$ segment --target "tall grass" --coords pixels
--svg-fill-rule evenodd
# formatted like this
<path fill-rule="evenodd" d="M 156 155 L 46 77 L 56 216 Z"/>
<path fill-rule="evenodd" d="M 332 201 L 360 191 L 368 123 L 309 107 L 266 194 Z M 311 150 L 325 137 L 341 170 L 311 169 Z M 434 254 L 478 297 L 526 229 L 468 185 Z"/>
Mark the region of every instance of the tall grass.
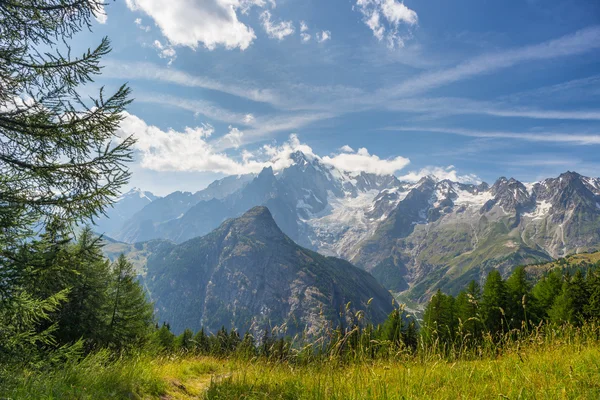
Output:
<path fill-rule="evenodd" d="M 0 397 L 15 399 L 154 399 L 328 399 L 515 398 L 600 398 L 600 325 L 590 322 L 578 327 L 570 325 L 542 325 L 511 331 L 499 337 L 485 337 L 477 342 L 466 338 L 450 343 L 420 341 L 417 350 L 388 343 L 364 343 L 350 351 L 340 351 L 352 338 L 355 333 L 348 332 L 326 346 L 290 348 L 285 357 L 272 353 L 272 357 L 258 356 L 247 358 L 233 353 L 226 357 L 202 356 L 189 352 L 162 355 L 140 354 L 116 358 L 106 351 L 97 352 L 76 363 L 69 363 L 62 368 L 43 371 L 14 371 L 9 385 L 0 386 Z M 376 356 L 370 351 L 378 349 Z"/>

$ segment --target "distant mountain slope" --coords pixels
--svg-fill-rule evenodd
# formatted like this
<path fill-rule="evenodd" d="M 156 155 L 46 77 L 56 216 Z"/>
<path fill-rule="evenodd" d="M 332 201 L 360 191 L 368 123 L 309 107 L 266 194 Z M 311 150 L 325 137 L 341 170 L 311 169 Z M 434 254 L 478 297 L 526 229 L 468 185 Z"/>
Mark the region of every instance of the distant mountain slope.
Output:
<path fill-rule="evenodd" d="M 133 215 L 160 197 L 156 196 L 150 192 L 142 190 L 138 188 L 133 188 L 118 198 L 113 206 L 106 210 L 106 216 L 100 216 L 95 222 L 94 230 L 99 233 L 106 234 L 111 236 L 116 235 L 124 223 Z"/>
<path fill-rule="evenodd" d="M 126 222 L 116 238 L 125 242 L 135 242 L 161 238 L 179 243 L 209 233 L 227 219 L 238 217 L 253 206 L 266 206 L 283 232 L 300 245 L 324 254 L 343 258 L 368 271 L 386 287 L 395 292 L 405 292 L 409 300 L 424 302 L 438 287 L 453 293 L 471 279 L 482 279 L 490 268 L 498 268 L 506 275 L 517 265 L 550 260 L 570 253 L 600 250 L 600 179 L 585 177 L 573 172 L 567 172 L 557 177 L 526 184 L 512 178 L 500 178 L 493 184 L 468 184 L 426 177 L 417 182 L 401 182 L 394 176 L 342 171 L 324 162 L 317 156 L 296 152 L 291 154 L 289 167 L 276 171 L 267 167 L 257 176 L 231 177 L 214 183 L 208 191 L 195 194 L 177 192 L 151 203 Z M 218 187 L 229 188 L 219 193 Z"/>
<path fill-rule="evenodd" d="M 161 230 L 161 224 L 170 224 L 184 216 L 187 211 L 200 202 L 215 202 L 219 204 L 219 200 L 227 197 L 241 189 L 256 176 L 248 173 L 247 175 L 231 176 L 215 181 L 206 188 L 195 193 L 177 191 L 166 196 L 129 215 L 128 219 L 114 235 L 116 239 L 129 243 L 140 242 L 160 238 L 166 238 L 173 239 Z M 223 219 L 219 213 L 217 223 L 213 227 L 218 225 Z M 198 235 L 187 237 L 190 238 Z"/>
<path fill-rule="evenodd" d="M 526 270 L 529 275 L 537 277 L 541 277 L 547 272 L 555 268 L 561 268 L 567 265 L 571 267 L 585 268 L 596 265 L 600 265 L 600 250 L 599 252 L 574 254 L 547 263 L 537 264 L 533 264 L 526 266 Z"/>
<path fill-rule="evenodd" d="M 196 330 L 202 326 L 213 332 L 224 326 L 228 328 L 235 327 L 242 331 L 250 329 L 258 334 L 268 326 L 286 324 L 288 333 L 293 334 L 305 330 L 310 334 L 315 334 L 327 324 L 338 324 L 341 313 L 349 302 L 352 310 L 365 310 L 367 318 L 374 322 L 382 322 L 392 309 L 392 297 L 371 275 L 340 259 L 320 255 L 297 245 L 279 229 L 266 207 L 255 207 L 238 218 L 228 220 L 208 235 L 190 240 L 176 246 L 165 245 L 148 256 L 144 282 L 155 304 L 159 319 L 168 321 L 177 333 L 187 327 Z"/>
<path fill-rule="evenodd" d="M 584 177 L 571 171 L 527 186 L 513 179 L 500 178 L 492 187 L 467 185 L 446 181 L 437 182 L 431 179 L 424 179 L 415 186 L 378 227 L 374 234 L 360 244 L 356 255 L 351 261 L 369 271 L 387 287 L 394 290 L 405 290 L 410 288 L 409 297 L 424 301 L 437 287 L 451 293 L 456 292 L 471 279 L 481 280 L 490 268 L 498 268 L 506 274 L 516 265 L 545 261 L 572 253 L 596 250 L 600 248 L 600 180 Z"/>

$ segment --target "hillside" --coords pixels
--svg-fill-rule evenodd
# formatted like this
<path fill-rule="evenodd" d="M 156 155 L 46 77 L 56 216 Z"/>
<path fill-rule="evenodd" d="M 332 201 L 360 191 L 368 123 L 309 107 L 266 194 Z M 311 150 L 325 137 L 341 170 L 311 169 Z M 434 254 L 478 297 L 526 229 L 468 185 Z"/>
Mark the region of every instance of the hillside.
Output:
<path fill-rule="evenodd" d="M 572 268 L 582 268 L 584 269 L 596 265 L 600 265 L 600 250 L 599 252 L 574 254 L 547 263 L 537 264 L 533 264 L 526 266 L 526 271 L 533 276 L 538 277 L 551 270 L 557 268 L 563 268 L 567 267 Z"/>
<path fill-rule="evenodd" d="M 377 323 L 383 321 L 392 309 L 392 297 L 372 276 L 347 262 L 333 257 L 326 257 L 297 245 L 279 229 L 266 207 L 255 207 L 239 218 L 227 220 L 217 229 L 206 236 L 193 239 L 178 245 L 162 245 L 147 257 L 147 267 L 143 281 L 155 305 L 159 320 L 168 322 L 175 333 L 187 328 L 198 330 L 201 326 L 214 333 L 223 326 L 229 328 L 234 327 L 241 331 L 251 330 L 258 336 L 267 327 L 286 325 L 287 333 L 292 334 L 306 330 L 309 335 L 314 335 L 330 324 L 338 325 L 342 314 L 346 318 L 348 312 L 365 311 L 366 320 Z"/>

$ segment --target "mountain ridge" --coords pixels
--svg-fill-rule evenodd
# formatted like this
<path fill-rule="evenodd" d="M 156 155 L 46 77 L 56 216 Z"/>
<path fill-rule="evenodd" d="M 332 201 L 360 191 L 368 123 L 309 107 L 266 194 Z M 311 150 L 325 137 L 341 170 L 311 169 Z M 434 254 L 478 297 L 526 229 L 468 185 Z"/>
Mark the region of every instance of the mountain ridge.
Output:
<path fill-rule="evenodd" d="M 202 200 L 188 206 L 186 211 L 177 215 L 171 210 L 167 221 L 133 218 L 125 225 L 130 228 L 116 238 L 125 241 L 141 241 L 156 238 L 170 239 L 179 243 L 197 236 L 205 235 L 228 218 L 240 216 L 253 206 L 262 205 L 269 208 L 277 224 L 292 240 L 314 251 L 343 258 L 372 273 L 387 288 L 396 292 L 406 291 L 413 300 L 424 301 L 437 287 L 452 291 L 468 278 L 481 280 L 489 268 L 497 268 L 506 274 L 517 264 L 544 261 L 575 252 L 597 250 L 600 245 L 600 179 L 583 176 L 571 171 L 533 183 L 523 183 L 513 178 L 500 177 L 491 186 L 484 182 L 463 183 L 427 176 L 416 182 L 402 182 L 396 176 L 346 172 L 321 162 L 319 158 L 295 152 L 288 167 L 278 171 L 268 168 L 244 181 L 237 189 L 217 199 Z M 169 195 L 146 207 L 140 214 L 169 201 Z"/>
<path fill-rule="evenodd" d="M 354 313 L 361 309 L 372 322 L 382 322 L 392 309 L 392 296 L 366 272 L 343 260 L 324 256 L 298 246 L 280 230 L 266 207 L 254 207 L 240 217 L 227 220 L 218 228 L 207 235 L 189 240 L 178 245 L 166 246 L 148 257 L 143 282 L 155 304 L 158 318 L 169 322 L 173 330 L 178 331 L 188 328 L 197 330 L 201 327 L 214 332 L 223 326 L 259 334 L 269 327 L 286 325 L 288 334 L 304 333 L 314 335 L 332 323 L 338 323 L 348 303 Z"/>

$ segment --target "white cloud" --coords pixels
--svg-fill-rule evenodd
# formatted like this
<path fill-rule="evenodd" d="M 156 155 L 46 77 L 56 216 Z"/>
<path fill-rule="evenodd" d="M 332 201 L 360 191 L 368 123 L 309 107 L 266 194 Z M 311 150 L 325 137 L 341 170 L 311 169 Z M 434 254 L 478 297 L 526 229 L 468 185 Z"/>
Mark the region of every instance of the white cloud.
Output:
<path fill-rule="evenodd" d="M 401 24 L 408 26 L 415 26 L 418 22 L 418 17 L 416 12 L 410 9 L 401 2 L 394 0 L 356 0 L 356 7 L 363 16 L 363 21 L 372 31 L 374 36 L 381 42 L 385 37 L 389 48 L 404 47 L 404 38 L 400 33 Z"/>
<path fill-rule="evenodd" d="M 243 122 L 247 124 L 253 123 L 252 122 L 256 119 L 255 118 L 253 114 L 246 114 L 244 117 Z"/>
<path fill-rule="evenodd" d="M 157 51 L 160 58 L 164 58 L 169 59 L 168 65 L 169 64 L 170 65 L 176 58 L 176 52 L 174 48 L 172 46 L 168 45 L 163 45 L 159 40 L 155 40 L 153 44 L 153 46 Z"/>
<path fill-rule="evenodd" d="M 248 48 L 256 37 L 252 28 L 241 22 L 238 18 L 237 12 L 242 7 L 261 6 L 266 2 L 253 2 L 234 0 L 204 0 L 200 1 L 192 0 L 126 0 L 127 5 L 132 11 L 141 10 L 153 19 L 163 34 L 173 46 L 185 46 L 195 49 L 201 44 L 211 51 L 218 46 L 223 46 L 228 49 L 238 48 L 244 50 Z"/>
<path fill-rule="evenodd" d="M 96 9 L 93 14 L 97 22 L 101 24 L 105 24 L 107 21 L 107 15 L 104 8 L 104 4 L 99 3 L 95 3 L 96 5 Z"/>
<path fill-rule="evenodd" d="M 327 30 L 326 32 L 325 30 L 316 34 L 317 40 L 320 44 L 321 43 L 331 39 L 331 32 Z"/>
<path fill-rule="evenodd" d="M 268 164 L 252 160 L 237 161 L 225 153 L 217 152 L 207 140 L 214 132 L 213 127 L 209 125 L 193 128 L 187 128 L 182 132 L 172 130 L 164 131 L 155 126 L 148 125 L 142 120 L 134 115 L 126 113 L 126 118 L 121 122 L 120 131 L 122 136 L 134 135 L 137 140 L 135 148 L 139 153 L 140 167 L 156 171 L 187 171 L 214 172 L 232 175 L 253 172 L 258 172 Z M 232 129 L 229 134 L 231 138 L 237 136 L 239 131 Z"/>
<path fill-rule="evenodd" d="M 342 152 L 349 153 L 354 153 L 354 149 L 348 145 L 343 145 L 345 146 L 340 147 L 340 149 L 338 149 Z"/>
<path fill-rule="evenodd" d="M 308 26 L 305 21 L 300 21 L 300 31 L 303 32 L 307 32 L 309 28 L 308 27 Z"/>
<path fill-rule="evenodd" d="M 275 23 L 271 21 L 271 13 L 266 10 L 261 13 L 260 18 L 264 29 L 268 36 L 281 41 L 286 37 L 293 34 L 295 31 L 292 21 L 283 21 Z"/>
<path fill-rule="evenodd" d="M 311 35 L 304 32 L 300 34 L 302 42 L 306 43 L 306 42 L 310 41 L 311 37 Z"/>
<path fill-rule="evenodd" d="M 479 184 L 483 181 L 476 175 L 473 174 L 459 175 L 454 166 L 451 165 L 445 168 L 432 166 L 425 167 L 418 171 L 412 171 L 398 178 L 403 181 L 413 182 L 417 182 L 424 177 L 428 176 L 432 176 L 439 180 L 449 180 L 455 182 L 466 183 Z"/>
<path fill-rule="evenodd" d="M 244 133 L 237 128 L 230 126 L 228 133 L 217 139 L 211 140 L 215 128 L 206 124 L 194 128 L 186 127 L 182 132 L 171 129 L 165 130 L 147 124 L 136 116 L 125 112 L 125 119 L 121 122 L 119 133 L 121 137 L 133 135 L 137 139 L 135 147 L 141 168 L 157 171 L 213 172 L 232 175 L 252 172 L 256 173 L 269 166 L 276 170 L 287 168 L 293 163 L 291 156 L 294 152 L 300 151 L 310 158 L 315 158 L 324 163 L 346 171 L 358 173 L 363 171 L 378 174 L 391 174 L 405 167 L 411 161 L 402 157 L 384 160 L 362 148 L 355 152 L 338 154 L 331 157 L 320 157 L 314 153 L 311 147 L 301 142 L 296 134 L 291 134 L 286 142 L 280 145 L 265 145 L 253 152 L 244 149 L 239 153 L 233 155 L 221 150 L 215 144 L 229 143 L 228 147 L 237 149 L 241 146 Z M 348 146 L 344 146 L 344 150 L 353 150 Z"/>
<path fill-rule="evenodd" d="M 236 128 L 229 126 L 230 132 L 223 136 L 222 140 L 230 142 L 232 147 L 236 149 L 239 148 L 242 143 L 243 132 Z"/>
<path fill-rule="evenodd" d="M 399 156 L 391 159 L 381 159 L 375 155 L 371 155 L 366 148 L 361 148 L 356 152 L 344 152 L 331 157 L 327 156 L 323 157 L 322 161 L 344 171 L 359 173 L 364 172 L 372 173 L 381 175 L 388 174 L 393 174 L 397 171 L 402 169 L 410 163 L 410 159 Z M 346 150 L 350 149 L 345 146 L 341 149 Z"/>

